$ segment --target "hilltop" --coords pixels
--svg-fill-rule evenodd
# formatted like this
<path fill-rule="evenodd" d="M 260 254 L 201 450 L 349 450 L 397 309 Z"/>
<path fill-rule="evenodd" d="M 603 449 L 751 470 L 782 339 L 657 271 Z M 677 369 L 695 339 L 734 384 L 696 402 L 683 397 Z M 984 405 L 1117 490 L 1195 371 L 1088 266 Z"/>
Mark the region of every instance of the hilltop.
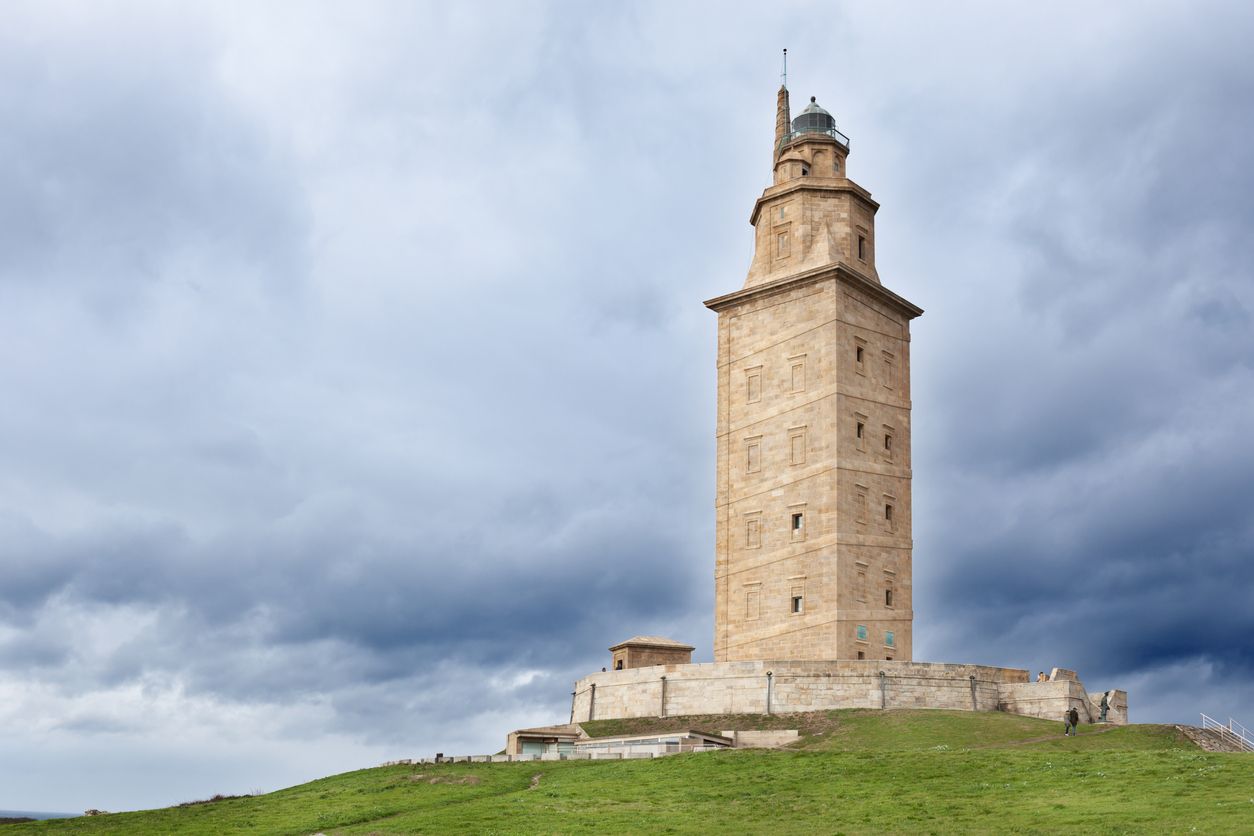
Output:
<path fill-rule="evenodd" d="M 798 728 L 803 736 L 785 750 L 743 750 L 674 756 L 652 760 L 539 762 L 389 766 L 346 773 L 264 795 L 168 809 L 7 826 L 4 834 L 98 833 L 207 834 L 247 833 L 310 834 L 637 832 L 953 832 L 1153 832 L 1196 829 L 1207 832 L 1254 832 L 1254 755 L 1203 752 L 1175 726 L 1083 727 L 1079 737 L 1063 739 L 1059 723 L 998 713 L 851 710 L 765 717 L 698 717 L 594 722 L 584 726 L 594 736 L 691 728 L 705 729 Z"/>

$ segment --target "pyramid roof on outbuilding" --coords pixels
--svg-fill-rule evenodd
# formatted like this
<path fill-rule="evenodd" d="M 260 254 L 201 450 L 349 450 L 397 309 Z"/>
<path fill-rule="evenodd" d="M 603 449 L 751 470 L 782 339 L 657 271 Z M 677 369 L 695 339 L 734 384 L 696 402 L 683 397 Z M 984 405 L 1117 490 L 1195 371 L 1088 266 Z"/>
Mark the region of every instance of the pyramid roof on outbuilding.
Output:
<path fill-rule="evenodd" d="M 674 649 L 692 651 L 694 647 L 668 638 L 657 636 L 636 636 L 609 648 L 611 652 L 631 646 L 638 646 Z"/>

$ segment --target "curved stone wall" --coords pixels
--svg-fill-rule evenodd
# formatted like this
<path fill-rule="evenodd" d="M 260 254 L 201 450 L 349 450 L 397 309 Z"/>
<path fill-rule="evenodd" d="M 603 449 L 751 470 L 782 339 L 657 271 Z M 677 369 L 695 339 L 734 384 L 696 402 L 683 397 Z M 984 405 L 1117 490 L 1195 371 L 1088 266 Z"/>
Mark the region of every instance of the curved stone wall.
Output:
<path fill-rule="evenodd" d="M 1078 681 L 1031 684 L 1026 670 L 974 665 L 901 661 L 843 660 L 837 661 L 748 661 L 659 666 L 595 673 L 577 681 L 572 701 L 572 722 L 603 719 L 689 715 L 791 713 L 844 708 L 919 708 L 987 711 L 1002 710 L 1056 719 L 1073 704 L 1089 722 L 1089 699 Z M 1122 695 L 1121 721 L 1126 723 L 1126 694 Z M 1018 699 L 1006 699 L 1008 694 L 1018 695 Z"/>

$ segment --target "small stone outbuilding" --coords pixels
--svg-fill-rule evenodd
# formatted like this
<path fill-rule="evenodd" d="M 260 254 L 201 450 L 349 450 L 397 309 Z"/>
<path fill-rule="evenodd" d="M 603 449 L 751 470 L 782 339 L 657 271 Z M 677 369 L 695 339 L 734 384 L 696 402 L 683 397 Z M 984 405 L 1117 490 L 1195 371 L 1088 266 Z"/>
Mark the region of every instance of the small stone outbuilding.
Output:
<path fill-rule="evenodd" d="M 582 729 L 577 724 L 565 724 L 560 725 L 517 730 L 508 735 L 505 754 L 511 755 L 559 753 L 564 754 L 573 754 L 576 741 L 587 738 Z"/>
<path fill-rule="evenodd" d="M 690 664 L 694 647 L 667 638 L 655 636 L 637 636 L 609 648 L 612 654 L 612 670 L 620 670 L 646 667 L 658 665 Z"/>

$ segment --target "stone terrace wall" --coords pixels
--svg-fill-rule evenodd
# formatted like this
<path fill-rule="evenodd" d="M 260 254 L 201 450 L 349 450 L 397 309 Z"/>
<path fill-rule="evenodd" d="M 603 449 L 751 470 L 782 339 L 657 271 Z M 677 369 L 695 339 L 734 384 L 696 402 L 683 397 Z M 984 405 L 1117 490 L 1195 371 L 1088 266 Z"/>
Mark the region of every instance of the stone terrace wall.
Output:
<path fill-rule="evenodd" d="M 1088 694 L 1082 683 L 1075 679 L 1039 683 L 1009 684 L 1001 686 L 1001 710 L 1017 714 L 1061 721 L 1063 712 L 1073 707 L 1077 709 L 1082 722 L 1087 723 L 1097 722 L 1100 715 L 1100 703 L 1102 692 Z M 1122 726 L 1128 722 L 1127 691 L 1115 690 L 1110 695 L 1107 722 Z"/>
<path fill-rule="evenodd" d="M 592 674 L 576 683 L 572 721 L 686 715 L 792 713 L 839 708 L 924 708 L 991 711 L 1003 706 L 1002 686 L 1027 684 L 1028 671 L 975 665 L 865 660 L 833 661 L 750 661 L 658 666 Z M 1084 693 L 1078 682 L 1050 684 L 1076 686 Z M 1040 711 L 1050 710 L 1050 706 L 1040 705 Z"/>

